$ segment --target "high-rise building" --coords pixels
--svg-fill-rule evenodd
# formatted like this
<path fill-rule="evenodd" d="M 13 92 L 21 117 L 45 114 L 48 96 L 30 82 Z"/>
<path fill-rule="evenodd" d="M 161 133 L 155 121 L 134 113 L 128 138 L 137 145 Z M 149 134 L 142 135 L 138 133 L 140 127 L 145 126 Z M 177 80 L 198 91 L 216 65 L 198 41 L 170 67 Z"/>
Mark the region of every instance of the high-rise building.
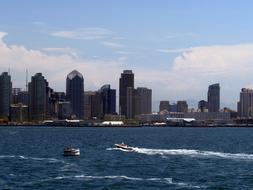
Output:
<path fill-rule="evenodd" d="M 11 103 L 14 104 L 18 104 L 19 103 L 18 100 L 18 92 L 19 94 L 21 92 L 21 88 L 12 88 L 12 98 Z"/>
<path fill-rule="evenodd" d="M 29 96 L 27 91 L 22 91 L 18 92 L 17 102 L 20 103 L 22 103 L 24 105 L 28 105 L 29 103 L 28 104 L 29 99 L 28 101 L 28 96 Z"/>
<path fill-rule="evenodd" d="M 126 99 L 127 97 L 126 102 L 126 115 L 125 115 L 127 119 L 133 119 L 135 115 L 135 92 L 136 90 L 132 87 L 128 87 L 127 90 Z"/>
<path fill-rule="evenodd" d="M 246 118 L 253 117 L 253 89 L 242 88 L 240 94 L 240 101 L 238 103 L 238 113 L 239 117 L 244 118 Z"/>
<path fill-rule="evenodd" d="M 12 88 L 11 77 L 7 72 L 3 72 L 0 76 L 0 117 L 7 118 L 10 116 L 10 110 L 11 98 Z"/>
<path fill-rule="evenodd" d="M 217 84 L 213 84 L 209 86 L 208 91 L 208 111 L 211 112 L 219 112 L 220 108 L 220 88 L 219 83 L 215 83 Z"/>
<path fill-rule="evenodd" d="M 134 72 L 133 74 L 132 70 L 124 70 L 122 74 L 121 72 L 121 76 L 119 80 L 119 114 L 127 116 L 127 90 L 130 86 L 130 88 L 134 88 Z"/>
<path fill-rule="evenodd" d="M 111 89 L 110 85 L 108 84 L 103 86 L 102 86 L 100 90 L 99 91 L 99 92 L 101 95 L 103 106 L 103 114 L 114 114 L 116 111 L 116 89 Z"/>
<path fill-rule="evenodd" d="M 46 119 L 47 119 L 48 96 L 47 92 L 48 88 L 48 83 L 47 81 L 42 74 L 43 73 L 38 73 L 33 76 L 32 75 L 31 81 L 28 86 L 29 100 L 29 117 L 31 121 L 42 121 Z"/>
<path fill-rule="evenodd" d="M 138 87 L 135 91 L 135 115 L 146 114 L 150 114 L 152 111 L 152 90 L 147 88 L 142 87 Z"/>
<path fill-rule="evenodd" d="M 166 110 L 169 112 L 170 110 L 170 102 L 168 101 L 160 101 L 159 108 L 159 112 Z"/>
<path fill-rule="evenodd" d="M 199 108 L 200 112 L 204 112 L 208 107 L 208 105 L 206 101 L 204 100 L 200 100 L 198 103 L 198 110 Z"/>
<path fill-rule="evenodd" d="M 86 91 L 84 97 L 85 97 L 84 102 L 85 115 L 85 119 L 101 119 L 103 116 L 103 105 L 101 93 L 100 93 L 96 91 Z"/>
<path fill-rule="evenodd" d="M 84 81 L 83 77 L 81 73 L 75 70 L 72 71 L 72 72 L 67 75 L 66 84 L 66 96 L 67 100 L 71 102 L 73 114 L 79 119 L 83 119 L 84 117 Z"/>
<path fill-rule="evenodd" d="M 188 112 L 188 105 L 186 101 L 177 101 L 177 112 L 181 112 L 186 113 Z"/>

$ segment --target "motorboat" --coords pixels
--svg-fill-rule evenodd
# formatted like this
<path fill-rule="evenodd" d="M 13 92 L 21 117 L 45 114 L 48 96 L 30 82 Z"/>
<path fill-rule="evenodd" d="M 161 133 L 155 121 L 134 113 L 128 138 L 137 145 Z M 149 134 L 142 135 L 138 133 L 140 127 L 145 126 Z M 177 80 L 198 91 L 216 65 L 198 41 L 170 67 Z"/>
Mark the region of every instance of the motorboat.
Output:
<path fill-rule="evenodd" d="M 80 149 L 79 148 L 67 147 L 63 149 L 65 150 L 64 151 L 63 156 L 80 156 Z"/>
<path fill-rule="evenodd" d="M 127 145 L 122 142 L 122 143 L 119 144 L 115 144 L 116 147 L 124 150 L 133 150 L 133 148 L 132 147 Z"/>

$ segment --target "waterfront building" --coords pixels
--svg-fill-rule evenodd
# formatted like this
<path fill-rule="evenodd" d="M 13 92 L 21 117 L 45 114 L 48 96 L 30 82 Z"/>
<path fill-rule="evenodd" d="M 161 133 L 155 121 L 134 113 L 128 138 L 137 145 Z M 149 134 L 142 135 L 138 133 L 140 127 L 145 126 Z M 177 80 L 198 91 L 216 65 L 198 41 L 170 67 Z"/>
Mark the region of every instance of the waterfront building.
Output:
<path fill-rule="evenodd" d="M 240 99 L 238 103 L 238 113 L 239 117 L 244 118 L 252 118 L 253 116 L 253 89 L 242 88 L 240 94 Z"/>
<path fill-rule="evenodd" d="M 208 91 L 208 111 L 211 112 L 219 112 L 220 108 L 220 88 L 219 83 L 215 83 L 217 84 L 213 84 L 209 86 Z"/>
<path fill-rule="evenodd" d="M 188 112 L 188 105 L 186 101 L 177 101 L 177 112 L 181 112 L 186 113 Z"/>
<path fill-rule="evenodd" d="M 18 102 L 18 93 L 21 92 L 21 88 L 12 88 L 12 94 L 11 103 L 13 104 L 17 104 Z"/>
<path fill-rule="evenodd" d="M 129 119 L 133 119 L 135 116 L 135 92 L 136 90 L 132 87 L 128 87 L 127 90 L 126 99 L 127 97 L 126 102 L 126 118 Z"/>
<path fill-rule="evenodd" d="M 116 89 L 111 89 L 110 85 L 108 84 L 104 85 L 103 85 L 99 91 L 98 91 L 101 95 L 103 107 L 103 115 L 108 114 L 115 114 L 116 112 Z"/>
<path fill-rule="evenodd" d="M 48 98 L 48 83 L 47 81 L 42 74 L 43 73 L 38 73 L 33 76 L 32 75 L 31 81 L 28 85 L 29 99 L 29 117 L 31 121 L 42 121 L 48 118 L 45 116 L 47 116 Z"/>
<path fill-rule="evenodd" d="M 16 104 L 12 104 L 10 107 L 10 118 L 12 122 L 16 122 L 20 123 L 28 121 L 28 106 L 26 105 L 21 104 L 23 103 L 20 103 Z"/>
<path fill-rule="evenodd" d="M 169 112 L 170 110 L 170 102 L 168 101 L 160 101 L 159 108 L 159 112 L 166 110 Z"/>
<path fill-rule="evenodd" d="M 127 94 L 128 94 L 127 90 L 130 86 L 130 88 L 134 88 L 134 72 L 133 74 L 132 70 L 124 70 L 122 74 L 121 72 L 121 76 L 119 80 L 119 114 L 127 116 Z M 128 111 L 130 111 L 129 109 Z"/>
<path fill-rule="evenodd" d="M 9 118 L 10 114 L 11 97 L 12 87 L 11 77 L 7 72 L 3 72 L 0 76 L 0 118 L 5 118 L 5 119 Z"/>
<path fill-rule="evenodd" d="M 200 100 L 198 103 L 198 108 L 200 112 L 206 112 L 204 111 L 208 109 L 208 105 L 207 101 L 203 100 Z"/>
<path fill-rule="evenodd" d="M 170 112 L 177 112 L 177 104 L 173 103 L 174 104 L 170 104 Z"/>
<path fill-rule="evenodd" d="M 19 93 L 18 91 L 17 99 L 17 103 L 22 103 L 24 105 L 28 105 L 29 104 L 28 101 L 29 103 L 28 96 L 28 92 L 26 91 L 20 91 Z"/>
<path fill-rule="evenodd" d="M 72 107 L 70 102 L 68 101 L 59 101 L 58 104 L 57 109 L 58 119 L 62 120 L 65 119 L 71 119 L 72 110 L 71 106 Z"/>
<path fill-rule="evenodd" d="M 151 113 L 152 109 L 152 90 L 147 88 L 142 87 L 138 87 L 135 91 L 135 115 L 146 114 L 147 114 Z"/>
<path fill-rule="evenodd" d="M 103 116 L 103 106 L 102 97 L 100 93 L 96 91 L 86 91 L 84 97 L 85 95 L 84 103 L 85 115 L 85 119 L 101 119 Z"/>
<path fill-rule="evenodd" d="M 77 119 L 83 119 L 84 117 L 84 81 L 83 77 L 81 73 L 75 70 L 72 71 L 72 72 L 67 75 L 66 84 L 66 95 L 67 101 L 69 101 L 71 102 L 73 114 L 75 115 Z"/>

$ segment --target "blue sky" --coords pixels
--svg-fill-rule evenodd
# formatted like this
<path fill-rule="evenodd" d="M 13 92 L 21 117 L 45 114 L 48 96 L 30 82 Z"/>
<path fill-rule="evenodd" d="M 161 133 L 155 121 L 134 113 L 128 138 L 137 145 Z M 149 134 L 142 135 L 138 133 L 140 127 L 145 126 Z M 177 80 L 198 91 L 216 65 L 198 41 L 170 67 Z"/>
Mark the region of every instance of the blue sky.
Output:
<path fill-rule="evenodd" d="M 137 0 L 126 0 L 122 1 L 114 0 L 101 1 L 95 0 L 56 0 L 52 1 L 46 0 L 41 1 L 31 0 L 22 1 L 18 0 L 1 1 L 0 14 L 0 27 L 2 48 L 0 48 L 0 71 L 6 70 L 10 65 L 14 86 L 23 87 L 22 69 L 28 67 L 30 76 L 41 71 L 55 90 L 65 91 L 65 76 L 73 69 L 78 69 L 86 78 L 85 90 L 95 90 L 106 83 L 110 83 L 114 88 L 118 88 L 118 80 L 122 69 L 131 69 L 135 72 L 136 86 L 145 86 L 153 89 L 153 102 L 168 99 L 172 101 L 187 99 L 199 100 L 206 99 L 208 85 L 217 82 L 221 83 L 221 100 L 224 106 L 235 108 L 241 87 L 253 87 L 253 79 L 251 75 L 253 59 L 253 28 L 252 21 L 253 15 L 252 8 L 253 2 L 249 0 L 237 1 L 225 0 L 221 1 L 215 0 L 210 1 L 188 0 L 172 0 L 168 1 L 162 0 L 151 1 Z"/>

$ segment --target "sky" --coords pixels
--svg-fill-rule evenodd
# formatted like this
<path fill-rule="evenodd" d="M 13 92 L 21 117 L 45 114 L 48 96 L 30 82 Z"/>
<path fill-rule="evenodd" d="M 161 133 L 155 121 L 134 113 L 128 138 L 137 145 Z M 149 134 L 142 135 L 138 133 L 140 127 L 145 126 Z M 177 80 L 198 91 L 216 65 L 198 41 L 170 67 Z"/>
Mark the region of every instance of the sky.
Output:
<path fill-rule="evenodd" d="M 83 74 L 85 82 L 85 90 L 98 90 L 103 84 L 109 84 L 118 90 L 120 73 L 125 69 L 132 69 L 135 75 L 135 87 L 147 87 L 152 89 L 153 110 L 157 110 L 158 102 L 162 100 L 169 100 L 173 102 L 180 100 L 188 100 L 190 104 L 207 98 L 208 85 L 215 83 L 220 83 L 221 89 L 221 105 L 235 109 L 241 88 L 253 88 L 253 27 L 252 23 L 253 13 L 253 1 L 247 0 L 238 1 L 226 0 L 172 0 L 168 1 L 162 0 L 149 1 L 143 0 L 108 0 L 104 1 L 94 0 L 45 0 L 41 1 L 31 0 L 22 1 L 18 0 L 1 1 L 0 12 L 0 72 L 10 71 L 14 87 L 25 88 L 25 70 L 28 69 L 29 78 L 37 72 L 41 72 L 55 91 L 65 91 L 65 82 L 67 74 L 75 69 Z"/>

